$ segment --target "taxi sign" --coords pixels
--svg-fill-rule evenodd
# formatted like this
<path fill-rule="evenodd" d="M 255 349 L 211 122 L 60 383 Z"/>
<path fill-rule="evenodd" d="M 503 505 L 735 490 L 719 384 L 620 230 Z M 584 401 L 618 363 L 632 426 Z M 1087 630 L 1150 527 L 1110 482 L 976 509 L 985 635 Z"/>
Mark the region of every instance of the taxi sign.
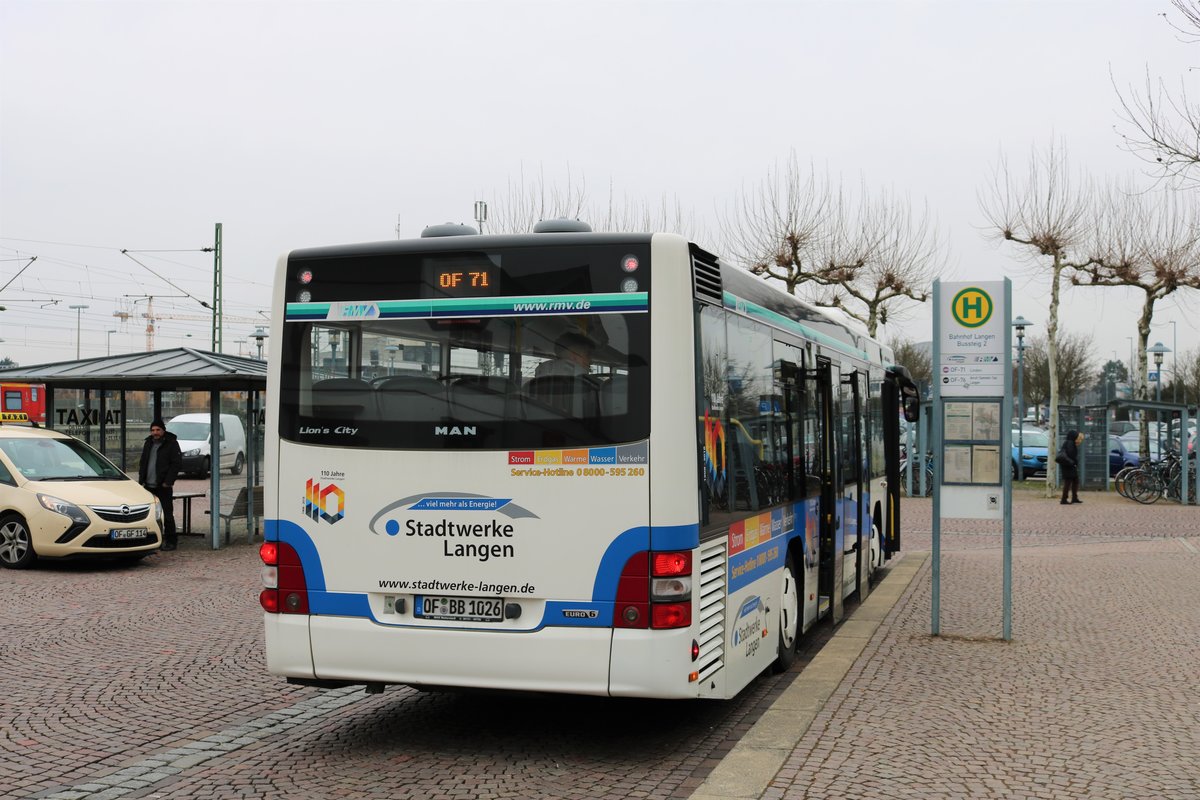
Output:
<path fill-rule="evenodd" d="M 29 417 L 27 413 L 23 412 L 18 412 L 4 411 L 0 413 L 0 423 L 7 422 L 29 422 Z"/>

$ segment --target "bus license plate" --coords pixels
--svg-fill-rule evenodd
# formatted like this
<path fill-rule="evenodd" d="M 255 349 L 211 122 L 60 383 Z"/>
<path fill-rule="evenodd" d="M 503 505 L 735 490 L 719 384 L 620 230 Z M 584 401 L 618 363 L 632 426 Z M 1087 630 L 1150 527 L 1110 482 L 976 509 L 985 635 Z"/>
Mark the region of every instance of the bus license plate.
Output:
<path fill-rule="evenodd" d="M 440 596 L 416 596 L 416 616 L 425 619 L 479 622 L 499 622 L 503 620 L 503 601 L 499 598 L 461 597 Z"/>
<path fill-rule="evenodd" d="M 124 540 L 146 538 L 149 534 L 148 528 L 131 528 L 127 529 L 110 529 L 110 538 L 113 540 Z"/>

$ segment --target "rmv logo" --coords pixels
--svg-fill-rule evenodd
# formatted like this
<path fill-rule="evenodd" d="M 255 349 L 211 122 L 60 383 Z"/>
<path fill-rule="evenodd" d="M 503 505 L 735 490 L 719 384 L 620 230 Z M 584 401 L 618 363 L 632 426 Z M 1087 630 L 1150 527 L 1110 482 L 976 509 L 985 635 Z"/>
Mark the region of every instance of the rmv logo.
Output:
<path fill-rule="evenodd" d="M 993 302 L 988 293 L 974 286 L 961 291 L 955 295 L 951 309 L 954 320 L 966 328 L 977 328 L 989 321 L 993 311 Z"/>
<path fill-rule="evenodd" d="M 324 487 L 310 478 L 306 483 L 306 492 L 303 514 L 315 521 L 321 518 L 332 525 L 344 518 L 345 506 L 345 493 L 333 483 Z"/>

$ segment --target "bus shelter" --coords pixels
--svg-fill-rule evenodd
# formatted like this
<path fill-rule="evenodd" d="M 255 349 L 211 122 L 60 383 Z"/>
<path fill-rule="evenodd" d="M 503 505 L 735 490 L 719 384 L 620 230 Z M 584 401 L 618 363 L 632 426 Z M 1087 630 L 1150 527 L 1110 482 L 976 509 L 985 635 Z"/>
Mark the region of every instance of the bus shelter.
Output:
<path fill-rule="evenodd" d="M 1168 402 L 1115 399 L 1106 405 L 1088 406 L 1059 406 L 1058 431 L 1060 440 L 1055 447 L 1061 447 L 1067 430 L 1074 429 L 1085 433 L 1080 488 L 1106 490 L 1110 476 L 1109 447 L 1110 420 L 1124 412 L 1129 418 L 1137 421 L 1146 434 L 1146 440 L 1138 447 L 1140 458 L 1158 458 L 1156 454 L 1170 450 L 1188 456 L 1181 459 L 1180 485 L 1192 487 L 1192 493 L 1180 491 L 1180 502 L 1187 505 L 1200 495 L 1200 475 L 1191 447 L 1189 429 L 1194 430 L 1197 422 L 1197 407 Z"/>
<path fill-rule="evenodd" d="M 256 532 L 263 509 L 254 507 L 256 495 L 260 497 L 263 450 L 263 399 L 266 387 L 267 363 L 261 360 L 186 348 L 165 350 L 0 369 L 0 380 L 45 385 L 46 426 L 73 435 L 96 448 L 127 473 L 137 475 L 143 442 L 155 417 L 168 420 L 184 413 L 209 413 L 210 431 L 221 431 L 220 415 L 234 413 L 243 421 L 246 445 L 245 466 L 241 476 L 229 478 L 232 487 L 244 481 L 248 530 Z M 209 493 L 212 509 L 209 532 L 213 549 L 220 548 L 222 486 L 218 436 L 212 436 Z"/>

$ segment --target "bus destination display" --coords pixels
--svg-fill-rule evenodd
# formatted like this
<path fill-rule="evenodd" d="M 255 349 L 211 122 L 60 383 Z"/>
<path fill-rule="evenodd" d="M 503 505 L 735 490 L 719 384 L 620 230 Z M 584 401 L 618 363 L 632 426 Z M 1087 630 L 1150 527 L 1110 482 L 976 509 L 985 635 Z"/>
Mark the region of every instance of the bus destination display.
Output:
<path fill-rule="evenodd" d="M 496 265 L 485 259 L 468 263 L 448 263 L 444 261 L 429 261 L 425 263 L 423 280 L 425 295 L 432 297 L 473 297 L 494 296 L 499 294 L 500 272 Z"/>

